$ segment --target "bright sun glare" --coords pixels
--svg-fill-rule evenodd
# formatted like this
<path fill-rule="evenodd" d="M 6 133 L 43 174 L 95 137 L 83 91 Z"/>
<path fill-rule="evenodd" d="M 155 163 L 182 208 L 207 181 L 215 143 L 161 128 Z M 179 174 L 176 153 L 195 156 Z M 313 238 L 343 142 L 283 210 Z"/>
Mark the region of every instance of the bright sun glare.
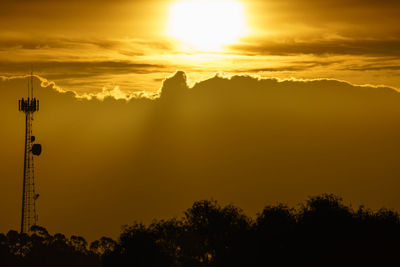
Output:
<path fill-rule="evenodd" d="M 170 15 L 168 29 L 168 35 L 180 41 L 191 48 L 200 51 L 221 51 L 225 45 L 237 43 L 240 37 L 247 33 L 247 29 L 243 5 L 240 2 L 232 0 L 183 0 L 172 4 L 170 11 Z"/>

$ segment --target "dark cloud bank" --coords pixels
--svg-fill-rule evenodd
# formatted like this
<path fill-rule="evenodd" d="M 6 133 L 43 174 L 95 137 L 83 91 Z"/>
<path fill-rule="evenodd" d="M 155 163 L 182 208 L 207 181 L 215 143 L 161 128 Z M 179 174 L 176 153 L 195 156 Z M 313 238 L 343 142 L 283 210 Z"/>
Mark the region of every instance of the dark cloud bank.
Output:
<path fill-rule="evenodd" d="M 333 80 L 295 81 L 260 80 L 243 76 L 235 76 L 230 79 L 215 77 L 198 83 L 192 88 L 187 88 L 185 73 L 179 72 L 164 82 L 161 96 L 158 100 L 134 99 L 129 102 L 107 98 L 102 102 L 95 100 L 77 100 L 72 93 L 60 93 L 50 88 L 39 88 L 36 93 L 41 102 L 41 111 L 35 116 L 34 133 L 43 145 L 44 153 L 37 161 L 37 186 L 41 196 L 39 202 L 40 222 L 50 230 L 67 233 L 81 233 L 90 238 L 119 233 L 120 225 L 137 220 L 149 221 L 154 218 L 177 216 L 195 200 L 213 197 L 223 203 L 231 202 L 243 208 L 249 214 L 254 214 L 267 204 L 279 202 L 300 203 L 306 196 L 329 192 L 336 193 L 356 204 L 363 203 L 372 207 L 400 208 L 399 186 L 400 166 L 398 162 L 400 147 L 400 94 L 390 88 L 359 87 Z M 0 199 L 1 214 L 8 214 L 0 225 L 2 232 L 18 226 L 23 156 L 24 116 L 17 111 L 17 99 L 26 92 L 26 81 L 16 79 L 0 82 L 0 105 L 2 112 L 0 137 L 2 141 Z"/>

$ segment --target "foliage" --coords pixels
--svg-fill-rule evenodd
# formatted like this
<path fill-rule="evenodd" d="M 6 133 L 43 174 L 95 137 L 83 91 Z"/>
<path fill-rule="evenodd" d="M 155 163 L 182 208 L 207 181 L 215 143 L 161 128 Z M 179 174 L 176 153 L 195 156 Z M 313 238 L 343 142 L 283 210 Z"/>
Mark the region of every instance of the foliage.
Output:
<path fill-rule="evenodd" d="M 11 231 L 6 234 L 0 234 L 0 257 L 2 266 L 133 266 L 137 267 L 168 266 L 186 267 L 225 266 L 381 266 L 397 264 L 397 255 L 400 248 L 400 218 L 398 212 L 386 209 L 382 209 L 375 212 L 362 206 L 355 210 L 345 205 L 342 199 L 333 195 L 326 194 L 314 197 L 310 197 L 298 210 L 282 204 L 267 206 L 254 219 L 250 219 L 238 208 L 232 205 L 221 206 L 215 201 L 197 201 L 186 211 L 183 218 L 155 221 L 147 226 L 137 222 L 124 228 L 117 242 L 105 236 L 89 244 L 83 237 L 75 236 L 68 238 L 61 234 L 50 235 L 44 227 L 34 226 L 29 235 Z"/>

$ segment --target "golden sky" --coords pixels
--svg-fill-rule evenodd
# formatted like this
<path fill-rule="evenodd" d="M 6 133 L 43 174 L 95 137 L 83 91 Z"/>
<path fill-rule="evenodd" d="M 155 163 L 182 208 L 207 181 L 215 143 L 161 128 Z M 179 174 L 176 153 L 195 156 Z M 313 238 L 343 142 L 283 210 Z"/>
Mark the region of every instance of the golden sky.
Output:
<path fill-rule="evenodd" d="M 73 90 L 81 93 L 100 92 L 104 89 L 111 90 L 117 87 L 125 93 L 140 91 L 157 91 L 161 85 L 160 81 L 180 68 L 187 72 L 191 82 L 212 76 L 215 72 L 256 74 L 263 77 L 296 78 L 335 78 L 358 84 L 380 84 L 400 88 L 399 70 L 400 38 L 399 19 L 400 3 L 394 0 L 373 1 L 349 0 L 327 0 L 323 1 L 297 0 L 268 1 L 260 0 L 189 0 L 179 1 L 157 0 L 119 0 L 115 1 L 95 0 L 60 0 L 14 1 L 2 0 L 0 15 L 0 73 L 4 75 L 26 74 L 32 65 L 36 73 L 56 83 L 65 90 Z M 184 44 L 182 40 L 194 40 L 198 36 L 197 43 L 216 44 L 223 43 L 223 49 L 201 49 L 208 45 Z M 186 16 L 171 18 L 174 5 L 182 8 L 184 2 L 189 3 Z M 171 28 L 171 19 L 181 26 L 186 20 L 184 36 L 177 36 Z M 239 4 L 244 14 L 235 13 L 235 7 L 230 8 L 229 2 Z M 232 42 L 224 43 L 232 31 L 238 31 L 242 34 L 233 34 Z M 220 20 L 214 21 L 219 14 Z"/>
<path fill-rule="evenodd" d="M 270 0 L 189 0 L 185 1 L 149 0 L 35 0 L 0 0 L 0 96 L 2 152 L 0 156 L 0 213 L 4 215 L 0 223 L 0 232 L 18 228 L 23 164 L 24 117 L 17 109 L 17 100 L 26 94 L 27 75 L 33 67 L 36 93 L 42 109 L 35 115 L 34 134 L 43 146 L 43 154 L 36 159 L 39 223 L 53 232 L 83 235 L 91 239 L 106 235 L 117 236 L 121 225 L 139 221 L 149 222 L 154 218 L 178 216 L 196 200 L 213 198 L 224 204 L 234 203 L 253 216 L 266 205 L 281 202 L 295 205 L 310 195 L 334 192 L 355 205 L 364 204 L 375 209 L 384 206 L 400 210 L 400 166 L 397 161 L 400 148 L 400 94 L 396 91 L 400 86 L 400 2 L 396 0 L 324 0 Z"/>

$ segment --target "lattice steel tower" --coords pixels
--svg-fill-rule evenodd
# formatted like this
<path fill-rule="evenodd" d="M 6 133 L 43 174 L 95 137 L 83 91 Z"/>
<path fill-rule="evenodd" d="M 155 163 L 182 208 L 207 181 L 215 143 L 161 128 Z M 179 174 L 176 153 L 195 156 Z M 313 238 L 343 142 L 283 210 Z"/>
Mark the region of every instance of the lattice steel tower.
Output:
<path fill-rule="evenodd" d="M 21 227 L 21 233 L 25 233 L 29 232 L 32 226 L 37 224 L 36 201 L 39 196 L 35 191 L 34 168 L 34 155 L 39 156 L 41 153 L 41 145 L 35 143 L 35 136 L 32 135 L 32 124 L 34 111 L 35 112 L 39 110 L 39 100 L 35 99 L 33 93 L 33 75 L 31 74 L 28 84 L 28 98 L 19 100 L 19 110 L 25 113 L 26 122 L 25 137 L 24 169 L 23 178 L 22 206 Z"/>

